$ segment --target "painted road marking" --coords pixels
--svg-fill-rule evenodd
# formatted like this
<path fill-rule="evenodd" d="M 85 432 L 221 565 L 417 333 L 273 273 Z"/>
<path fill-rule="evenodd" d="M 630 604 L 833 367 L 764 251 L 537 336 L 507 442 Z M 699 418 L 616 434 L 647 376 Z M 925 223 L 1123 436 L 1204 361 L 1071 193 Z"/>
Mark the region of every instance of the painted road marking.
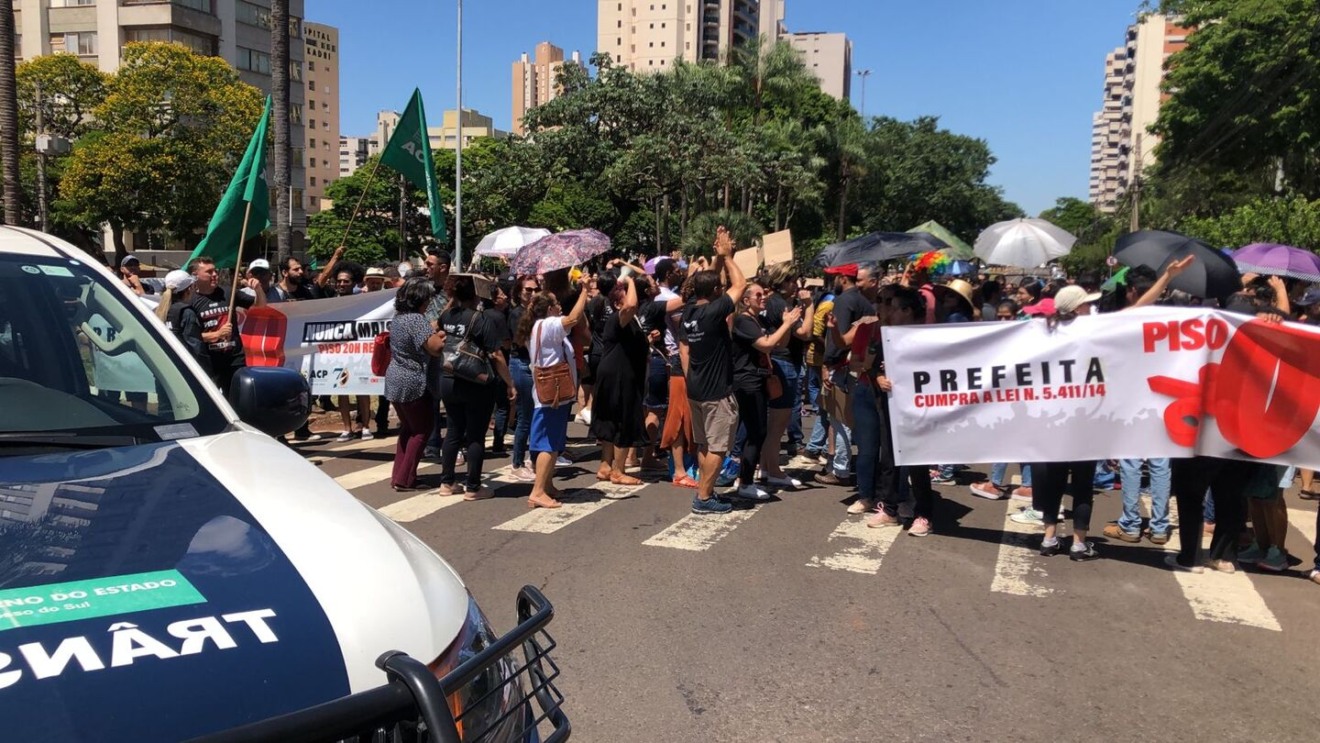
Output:
<path fill-rule="evenodd" d="M 896 539 L 903 531 L 900 527 L 871 528 L 866 526 L 866 518 L 853 518 L 843 522 L 828 536 L 827 545 L 835 550 L 823 556 L 815 556 L 805 565 L 810 566 L 873 575 L 879 571 L 883 559 Z"/>
<path fill-rule="evenodd" d="M 644 545 L 670 548 L 691 551 L 704 551 L 713 546 L 760 510 L 758 509 L 739 509 L 723 515 L 707 515 L 689 514 L 658 534 L 645 541 Z"/>
<path fill-rule="evenodd" d="M 1009 518 L 1019 510 L 1010 506 L 1005 514 L 1003 531 L 991 591 L 1016 595 L 1042 597 L 1050 595 L 1054 590 L 1045 583 L 1048 577 L 1035 548 L 1029 543 L 1035 535 L 1041 533 L 1038 526 L 1016 523 Z"/>
<path fill-rule="evenodd" d="M 1196 618 L 1203 621 L 1237 624 L 1275 631 L 1281 631 L 1281 627 L 1262 597 L 1256 590 L 1248 574 L 1240 570 L 1233 574 L 1220 573 L 1207 567 L 1202 575 L 1180 571 L 1172 571 Z M 1213 536 L 1203 534 L 1201 550 L 1198 556 L 1203 557 Z M 1163 551 L 1177 554 L 1178 548 L 1171 541 Z"/>
<path fill-rule="evenodd" d="M 556 509 L 535 508 L 524 514 L 491 528 L 498 530 L 545 534 L 554 533 L 620 500 L 635 497 L 642 488 L 638 487 L 624 487 L 607 483 L 600 483 L 591 487 L 567 492 L 561 500 L 563 507 Z"/>
<path fill-rule="evenodd" d="M 445 496 L 439 495 L 438 488 L 391 504 L 379 509 L 380 513 L 399 523 L 408 523 L 422 519 L 443 509 L 464 501 L 461 494 Z"/>

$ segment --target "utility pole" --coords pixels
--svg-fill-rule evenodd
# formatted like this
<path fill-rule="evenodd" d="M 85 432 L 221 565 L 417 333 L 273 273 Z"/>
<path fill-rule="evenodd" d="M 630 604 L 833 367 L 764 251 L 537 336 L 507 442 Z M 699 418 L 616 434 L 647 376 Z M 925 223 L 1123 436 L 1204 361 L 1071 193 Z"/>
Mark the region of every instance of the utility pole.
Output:
<path fill-rule="evenodd" d="M 457 0 L 457 83 L 456 143 L 455 214 L 454 234 L 455 240 L 454 266 L 463 267 L 462 253 L 463 249 L 462 236 L 462 178 L 463 116 L 462 77 L 463 45 L 463 0 Z"/>
<path fill-rule="evenodd" d="M 870 69 L 861 69 L 856 73 L 861 79 L 861 83 L 862 87 L 861 92 L 861 115 L 864 121 L 865 120 L 866 114 L 866 86 L 867 78 L 872 74 Z"/>
<path fill-rule="evenodd" d="M 1140 216 L 1140 207 L 1142 156 L 1142 135 L 1139 131 L 1135 137 L 1133 173 L 1132 182 L 1130 188 L 1132 196 L 1132 207 L 1130 225 L 1130 232 L 1139 232 Z"/>

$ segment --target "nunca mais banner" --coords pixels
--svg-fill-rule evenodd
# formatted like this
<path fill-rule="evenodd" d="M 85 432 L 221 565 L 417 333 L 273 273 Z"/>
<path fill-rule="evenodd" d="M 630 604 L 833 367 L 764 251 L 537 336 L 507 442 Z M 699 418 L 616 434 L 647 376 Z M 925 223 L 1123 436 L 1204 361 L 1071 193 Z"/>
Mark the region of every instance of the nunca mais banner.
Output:
<path fill-rule="evenodd" d="M 1320 468 L 1320 328 L 1288 323 L 1271 325 L 1252 317 L 1202 309 L 1152 307 L 1122 313 L 1082 317 L 1051 329 L 1044 320 L 923 327 L 886 327 L 882 331 L 887 374 L 895 385 L 889 399 L 898 465 L 1011 462 L 1011 463 L 1202 455 L 1223 458 L 1256 459 L 1311 468 Z"/>
<path fill-rule="evenodd" d="M 240 312 L 241 335 L 248 366 L 284 366 L 301 371 L 308 380 L 314 395 L 383 395 L 384 379 L 371 373 L 371 358 L 376 335 L 388 329 L 394 314 L 394 291 L 381 291 L 334 298 L 273 304 Z"/>

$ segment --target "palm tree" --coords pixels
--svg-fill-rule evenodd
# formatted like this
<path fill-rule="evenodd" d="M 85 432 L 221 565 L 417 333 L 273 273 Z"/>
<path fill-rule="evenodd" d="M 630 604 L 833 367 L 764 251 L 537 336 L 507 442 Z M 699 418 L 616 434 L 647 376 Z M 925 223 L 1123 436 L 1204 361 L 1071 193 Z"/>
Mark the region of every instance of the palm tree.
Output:
<path fill-rule="evenodd" d="M 20 200 L 18 111 L 15 54 L 15 30 L 12 0 L 0 0 L 0 168 L 3 172 L 4 223 L 17 226 L 21 220 Z"/>
<path fill-rule="evenodd" d="M 274 185 L 277 196 L 277 205 L 275 222 L 278 251 L 278 259 L 281 263 L 292 253 L 292 227 L 290 221 L 291 194 L 290 131 L 290 40 L 289 5 L 287 0 L 272 0 L 271 5 L 271 63 L 274 135 Z"/>
<path fill-rule="evenodd" d="M 849 191 L 853 183 L 865 175 L 865 141 L 868 134 L 857 115 L 846 115 L 839 120 L 830 133 L 832 146 L 838 167 L 838 186 L 839 200 L 838 204 L 837 239 L 841 241 L 845 239 L 847 232 L 847 210 Z"/>

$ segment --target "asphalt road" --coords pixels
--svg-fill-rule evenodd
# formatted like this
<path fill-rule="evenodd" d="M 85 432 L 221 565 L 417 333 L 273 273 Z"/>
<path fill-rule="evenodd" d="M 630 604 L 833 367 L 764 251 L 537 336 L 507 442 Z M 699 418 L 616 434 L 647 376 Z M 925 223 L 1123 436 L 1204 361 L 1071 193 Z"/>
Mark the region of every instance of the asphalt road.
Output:
<path fill-rule="evenodd" d="M 1103 558 L 1086 564 L 1035 555 L 1030 528 L 1015 527 L 1004 518 L 1023 504 L 974 498 L 965 487 L 944 487 L 934 535 L 920 540 L 893 529 L 867 529 L 844 512 L 847 490 L 812 486 L 731 517 L 689 517 L 690 492 L 660 483 L 622 493 L 594 487 L 594 461 L 560 471 L 563 490 L 582 489 L 559 511 L 528 510 L 526 484 L 501 484 L 496 499 L 470 503 L 431 494 L 394 494 L 387 485 L 393 437 L 372 443 L 311 445 L 302 449 L 362 500 L 399 520 L 454 565 L 499 630 L 514 623 L 513 597 L 525 583 L 541 588 L 557 608 L 553 624 L 566 708 L 577 741 L 1151 740 L 1314 741 L 1320 733 L 1320 587 L 1306 580 L 1314 552 L 1315 507 L 1289 491 L 1291 571 L 1177 576 L 1162 566 L 1162 547 L 1095 540 Z M 1097 496 L 1094 534 L 1119 514 L 1122 496 L 1113 490 Z M 507 467 L 508 457 L 488 460 L 487 473 Z M 594 447 L 581 441 L 573 453 L 593 457 Z"/>

